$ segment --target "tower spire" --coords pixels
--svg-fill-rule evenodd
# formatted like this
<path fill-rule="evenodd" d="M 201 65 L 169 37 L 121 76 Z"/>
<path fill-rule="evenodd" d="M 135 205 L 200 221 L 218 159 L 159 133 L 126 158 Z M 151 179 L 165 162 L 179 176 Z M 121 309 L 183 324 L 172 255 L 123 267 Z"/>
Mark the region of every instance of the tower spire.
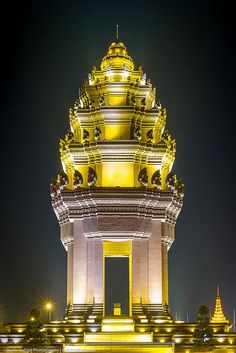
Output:
<path fill-rule="evenodd" d="M 217 293 L 216 297 L 215 308 L 214 313 L 211 319 L 211 323 L 227 323 L 229 322 L 225 316 L 223 312 L 222 303 L 221 305 L 220 290 L 218 284 L 217 287 Z"/>
<path fill-rule="evenodd" d="M 117 23 L 116 28 L 116 38 L 118 41 L 119 35 L 119 26 Z"/>

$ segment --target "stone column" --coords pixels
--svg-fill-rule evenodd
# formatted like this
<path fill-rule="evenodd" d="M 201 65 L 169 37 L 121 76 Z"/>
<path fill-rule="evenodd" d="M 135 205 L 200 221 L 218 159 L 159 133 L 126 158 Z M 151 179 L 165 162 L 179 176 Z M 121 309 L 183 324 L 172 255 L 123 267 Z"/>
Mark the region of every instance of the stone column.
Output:
<path fill-rule="evenodd" d="M 175 228 L 173 224 L 170 224 L 166 222 L 162 222 L 162 286 L 163 304 L 168 303 L 169 294 L 168 293 L 168 251 L 175 237 Z"/>
<path fill-rule="evenodd" d="M 68 242 L 67 255 L 67 304 L 72 304 L 73 302 L 73 242 L 72 240 L 69 244 Z"/>
<path fill-rule="evenodd" d="M 87 239 L 83 233 L 83 225 L 82 221 L 74 221 L 74 235 L 73 258 L 73 304 L 87 304 Z"/>
<path fill-rule="evenodd" d="M 73 251 L 74 231 L 74 223 L 72 222 L 68 222 L 66 223 L 65 223 L 60 226 L 60 230 L 61 240 L 67 252 L 67 304 L 72 304 L 73 302 Z"/>
<path fill-rule="evenodd" d="M 94 259 L 95 265 L 95 296 L 94 294 L 95 299 L 95 303 L 103 303 L 103 243 L 101 239 L 95 239 L 95 261 Z"/>
<path fill-rule="evenodd" d="M 93 299 L 95 296 L 95 242 L 94 238 L 88 238 L 87 241 L 87 303 L 93 303 Z"/>
<path fill-rule="evenodd" d="M 168 246 L 167 244 L 163 242 L 162 245 L 162 298 L 163 296 L 162 300 L 163 304 L 168 304 Z"/>
<path fill-rule="evenodd" d="M 139 303 L 140 301 L 141 294 L 140 271 L 141 271 L 140 264 L 141 259 L 140 248 L 140 239 L 136 239 L 132 240 L 132 303 Z"/>
<path fill-rule="evenodd" d="M 162 304 L 162 254 L 161 231 L 161 221 L 157 220 L 152 220 L 152 233 L 148 239 L 148 302 L 151 304 Z"/>
<path fill-rule="evenodd" d="M 144 239 L 140 239 L 140 296 L 143 304 L 149 303 L 148 302 L 148 241 L 145 237 Z"/>

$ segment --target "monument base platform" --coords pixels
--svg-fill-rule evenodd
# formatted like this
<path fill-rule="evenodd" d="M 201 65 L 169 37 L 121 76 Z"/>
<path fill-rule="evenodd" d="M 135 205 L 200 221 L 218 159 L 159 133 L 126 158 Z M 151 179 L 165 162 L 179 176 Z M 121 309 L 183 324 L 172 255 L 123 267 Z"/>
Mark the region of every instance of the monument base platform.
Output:
<path fill-rule="evenodd" d="M 63 352 L 67 352 L 80 353 L 80 352 L 87 353 L 97 352 L 101 353 L 103 352 L 120 353 L 131 352 L 136 353 L 140 352 L 151 353 L 173 353 L 174 351 L 174 347 L 170 344 L 166 345 L 148 344 L 132 344 L 126 343 L 120 344 L 116 343 L 118 344 L 85 344 L 77 346 L 64 346 Z"/>

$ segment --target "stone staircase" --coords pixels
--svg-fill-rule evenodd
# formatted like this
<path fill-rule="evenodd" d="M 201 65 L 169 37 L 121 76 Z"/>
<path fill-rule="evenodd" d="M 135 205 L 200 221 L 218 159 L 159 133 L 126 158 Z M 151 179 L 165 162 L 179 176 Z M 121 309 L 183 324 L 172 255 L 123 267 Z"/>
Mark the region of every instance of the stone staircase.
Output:
<path fill-rule="evenodd" d="M 140 322 L 141 323 L 153 322 L 157 323 L 166 322 L 172 322 L 173 320 L 169 312 L 169 309 L 167 305 L 157 304 L 148 304 L 134 303 L 132 306 L 132 314 L 134 319 L 136 323 Z"/>
<path fill-rule="evenodd" d="M 98 320 L 102 321 L 103 311 L 103 304 L 101 303 L 97 303 L 93 304 L 78 304 L 68 305 L 66 311 L 66 313 L 64 319 L 69 322 L 80 323 L 90 320 L 92 322 L 98 321 Z"/>

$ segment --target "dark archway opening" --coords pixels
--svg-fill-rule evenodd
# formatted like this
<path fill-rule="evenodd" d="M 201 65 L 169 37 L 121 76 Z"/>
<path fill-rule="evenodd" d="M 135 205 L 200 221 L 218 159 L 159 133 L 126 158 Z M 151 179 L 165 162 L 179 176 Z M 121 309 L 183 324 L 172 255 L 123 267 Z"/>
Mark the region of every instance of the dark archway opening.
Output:
<path fill-rule="evenodd" d="M 113 316 L 114 303 L 121 303 L 121 314 L 128 316 L 129 314 L 129 257 L 105 257 L 105 316 Z"/>

